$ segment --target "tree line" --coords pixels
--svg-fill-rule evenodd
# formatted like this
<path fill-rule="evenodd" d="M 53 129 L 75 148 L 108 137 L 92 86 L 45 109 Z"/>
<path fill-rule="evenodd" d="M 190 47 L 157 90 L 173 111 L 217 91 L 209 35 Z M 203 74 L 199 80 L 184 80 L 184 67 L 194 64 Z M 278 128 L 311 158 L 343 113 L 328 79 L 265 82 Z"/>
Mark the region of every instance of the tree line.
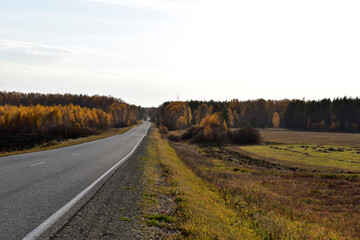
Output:
<path fill-rule="evenodd" d="M 143 109 L 137 106 L 128 104 L 111 97 L 87 96 L 81 100 L 82 104 L 91 106 L 95 105 L 100 107 L 88 107 L 75 104 L 81 95 L 62 94 L 36 94 L 6 93 L 2 92 L 0 102 L 0 133 L 9 135 L 24 134 L 37 134 L 45 137 L 58 138 L 64 138 L 86 136 L 114 127 L 122 127 L 131 125 L 143 117 Z M 67 105 L 54 104 L 59 102 L 64 103 L 68 103 L 71 99 L 76 100 Z M 22 105 L 22 101 L 27 101 L 27 105 Z M 37 102 L 45 103 L 43 104 L 32 105 Z M 13 104 L 2 104 L 5 102 Z"/>
<path fill-rule="evenodd" d="M 114 103 L 124 103 L 124 101 L 119 98 L 115 98 L 111 96 L 105 96 L 95 95 L 91 96 L 79 94 L 52 94 L 30 93 L 10 92 L 2 91 L 0 94 L 0 105 L 4 105 L 25 106 L 29 106 L 33 105 L 54 106 L 61 105 L 63 106 L 72 104 L 75 106 L 85 107 L 90 109 L 95 108 L 99 108 L 105 111 Z"/>
<path fill-rule="evenodd" d="M 285 127 L 284 121 L 284 117 L 289 101 L 287 99 L 278 101 L 259 99 L 257 100 L 241 101 L 235 99 L 222 102 L 218 101 L 195 101 L 193 100 L 185 102 L 165 102 L 158 108 L 150 108 L 146 110 L 151 119 L 159 125 L 164 125 L 170 130 L 186 128 L 191 125 L 199 126 L 205 117 L 216 113 L 229 128 L 237 128 L 249 125 L 253 127 L 259 127 L 263 128 L 276 126 L 277 127 Z M 182 119 L 179 121 L 180 125 L 177 124 L 180 118 Z M 182 112 L 178 110 L 182 108 Z"/>
<path fill-rule="evenodd" d="M 327 99 L 309 101 L 301 100 L 266 100 L 262 99 L 243 101 L 236 99 L 229 101 L 196 101 L 192 100 L 184 102 L 165 102 L 157 108 L 148 108 L 147 113 L 156 124 L 166 126 L 169 130 L 182 129 L 192 126 L 200 126 L 203 119 L 214 114 L 218 114 L 221 120 L 225 122 L 227 127 L 232 128 L 237 128 L 247 126 L 251 126 L 257 128 L 280 127 L 284 128 L 310 130 L 317 131 L 359 131 L 360 125 L 360 102 L 359 98 L 345 98 Z"/>
<path fill-rule="evenodd" d="M 149 109 L 150 114 L 158 114 L 158 123 L 161 134 L 167 134 L 167 130 L 185 129 L 191 126 L 182 136 L 169 135 L 168 138 L 173 141 L 189 140 L 190 143 L 222 144 L 226 143 L 243 144 L 253 144 L 260 141 L 260 133 L 249 125 L 247 125 L 241 128 L 237 128 L 236 130 L 228 129 L 228 124 L 232 124 L 228 115 L 227 119 L 223 116 L 226 114 L 232 114 L 232 110 L 222 112 L 218 105 L 208 104 L 203 103 L 195 108 L 192 112 L 189 102 L 177 102 L 169 102 L 163 105 L 163 107 L 156 113 L 155 109 Z"/>
<path fill-rule="evenodd" d="M 360 123 L 360 98 L 349 98 L 345 97 L 343 98 L 337 98 L 333 100 L 327 99 L 316 101 L 293 100 L 288 105 L 285 116 L 285 123 L 286 127 L 291 128 L 321 131 L 325 130 L 336 131 L 359 131 Z"/>
<path fill-rule="evenodd" d="M 4 133 L 19 134 L 40 134 L 44 136 L 58 137 L 62 137 L 66 138 L 71 137 L 87 136 L 96 133 L 100 130 L 105 130 L 114 127 L 130 125 L 136 122 L 140 117 L 138 108 L 133 106 L 117 103 L 115 103 L 109 107 L 109 113 L 97 108 L 83 108 L 72 104 L 65 106 L 60 105 L 56 106 L 44 106 L 40 105 L 34 106 L 16 106 L 10 105 L 0 106 L 0 132 Z"/>

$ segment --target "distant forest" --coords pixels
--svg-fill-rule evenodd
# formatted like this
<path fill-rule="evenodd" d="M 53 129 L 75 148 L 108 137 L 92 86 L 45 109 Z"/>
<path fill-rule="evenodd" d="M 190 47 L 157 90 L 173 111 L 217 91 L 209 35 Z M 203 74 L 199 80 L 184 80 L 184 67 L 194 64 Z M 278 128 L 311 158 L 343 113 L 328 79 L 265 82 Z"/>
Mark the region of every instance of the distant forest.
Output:
<path fill-rule="evenodd" d="M 360 98 L 345 98 L 327 99 L 315 101 L 293 100 L 266 100 L 262 99 L 243 101 L 235 99 L 228 101 L 204 101 L 166 102 L 157 108 L 147 108 L 147 114 L 159 125 L 166 126 L 169 130 L 182 129 L 192 126 L 200 126 L 203 120 L 215 114 L 212 119 L 217 119 L 218 124 L 227 128 L 237 128 L 248 126 L 259 128 L 279 127 L 286 128 L 319 131 L 360 131 Z M 38 134 L 50 136 L 75 137 L 88 135 L 113 127 L 120 127 L 132 124 L 144 116 L 144 109 L 139 106 L 129 105 L 122 100 L 111 96 L 62 94 L 50 94 L 7 92 L 0 92 L 0 132 L 15 134 Z"/>
<path fill-rule="evenodd" d="M 227 128 L 238 128 L 246 125 L 250 125 L 254 127 L 268 128 L 274 126 L 273 121 L 274 115 L 279 117 L 276 125 L 284 126 L 283 119 L 288 105 L 290 101 L 288 100 L 275 101 L 262 99 L 242 102 L 236 99 L 233 100 L 224 102 L 216 101 L 195 101 L 193 100 L 185 102 L 166 102 L 158 108 L 152 108 L 148 109 L 149 115 L 157 124 L 166 126 L 170 130 L 181 129 L 190 126 L 190 125 L 199 126 L 206 117 L 216 114 L 220 121 L 225 122 Z"/>
<path fill-rule="evenodd" d="M 66 94 L 51 94 L 31 93 L 9 92 L 0 92 L 0 105 L 4 105 L 25 106 L 37 105 L 50 106 L 62 105 L 63 106 L 72 104 L 76 106 L 84 107 L 92 109 L 93 108 L 98 108 L 107 111 L 110 106 L 114 103 L 125 103 L 123 100 L 109 96 L 102 96 L 96 95 L 90 96 L 86 95 Z"/>
<path fill-rule="evenodd" d="M 128 104 L 119 99 L 111 97 L 64 94 L 48 94 L 8 92 L 0 92 L 0 133 L 9 135 L 24 134 L 37 134 L 45 137 L 58 138 L 64 138 L 86 136 L 97 133 L 102 130 L 108 129 L 112 127 L 121 127 L 131 125 L 143 117 L 143 109 L 137 106 Z"/>
<path fill-rule="evenodd" d="M 182 129 L 192 125 L 197 126 L 201 125 L 202 120 L 216 113 L 219 119 L 225 123 L 228 128 L 238 128 L 248 125 L 259 128 L 277 127 L 306 130 L 319 131 L 359 131 L 360 123 L 360 98 L 337 98 L 333 100 L 327 99 L 316 101 L 292 100 L 285 99 L 276 101 L 263 99 L 244 101 L 240 101 L 236 99 L 229 101 L 201 101 L 173 102 L 166 102 L 158 108 L 153 108 L 147 109 L 149 116 L 159 125 L 166 126 L 169 130 Z"/>
<path fill-rule="evenodd" d="M 297 100 L 291 101 L 287 107 L 285 115 L 284 114 L 285 126 L 289 128 L 315 130 L 348 131 L 359 131 L 360 123 L 360 98 L 345 98 L 337 98 L 331 101 L 330 99 L 325 99 L 318 101 L 307 101 Z"/>

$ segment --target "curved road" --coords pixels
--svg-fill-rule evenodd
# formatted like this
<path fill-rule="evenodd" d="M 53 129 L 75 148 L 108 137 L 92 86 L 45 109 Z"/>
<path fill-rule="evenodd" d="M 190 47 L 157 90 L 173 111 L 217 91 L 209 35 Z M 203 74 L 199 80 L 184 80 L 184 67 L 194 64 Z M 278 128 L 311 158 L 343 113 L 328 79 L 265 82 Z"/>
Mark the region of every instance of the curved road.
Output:
<path fill-rule="evenodd" d="M 91 142 L 53 150 L 5 157 L 0 158 L 0 239 L 21 239 L 70 201 L 131 152 L 147 132 L 150 126 L 150 122 L 145 122 L 141 125 L 123 134 Z"/>

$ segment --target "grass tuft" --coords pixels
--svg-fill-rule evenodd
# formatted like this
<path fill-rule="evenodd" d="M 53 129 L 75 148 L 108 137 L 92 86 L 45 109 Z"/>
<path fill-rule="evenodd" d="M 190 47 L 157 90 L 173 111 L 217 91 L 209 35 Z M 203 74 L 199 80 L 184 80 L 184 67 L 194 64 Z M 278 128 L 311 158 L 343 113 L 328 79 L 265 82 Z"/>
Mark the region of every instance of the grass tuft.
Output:
<path fill-rule="evenodd" d="M 128 221 L 126 222 L 134 221 L 132 219 L 124 217 L 120 217 L 119 220 L 122 221 Z"/>
<path fill-rule="evenodd" d="M 136 189 L 131 187 L 122 187 L 121 189 L 133 191 L 136 191 Z"/>
<path fill-rule="evenodd" d="M 174 222 L 174 218 L 173 217 L 161 214 L 153 214 L 151 215 L 145 215 L 144 217 L 150 220 L 154 220 L 159 221 L 170 223 Z"/>

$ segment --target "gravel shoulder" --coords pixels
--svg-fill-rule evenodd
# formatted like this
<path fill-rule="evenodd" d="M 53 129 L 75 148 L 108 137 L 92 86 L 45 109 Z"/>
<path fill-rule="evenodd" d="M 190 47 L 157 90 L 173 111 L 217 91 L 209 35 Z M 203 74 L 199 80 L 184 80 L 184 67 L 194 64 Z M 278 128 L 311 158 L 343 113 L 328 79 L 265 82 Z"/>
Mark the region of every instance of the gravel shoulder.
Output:
<path fill-rule="evenodd" d="M 145 185 L 144 184 L 143 174 L 144 166 L 142 158 L 145 152 L 145 147 L 149 139 L 148 135 L 141 144 L 135 154 L 119 168 L 99 190 L 95 194 L 70 220 L 66 225 L 49 239 L 147 239 L 146 235 L 143 230 L 147 226 L 144 226 L 142 207 L 142 203 Z"/>

